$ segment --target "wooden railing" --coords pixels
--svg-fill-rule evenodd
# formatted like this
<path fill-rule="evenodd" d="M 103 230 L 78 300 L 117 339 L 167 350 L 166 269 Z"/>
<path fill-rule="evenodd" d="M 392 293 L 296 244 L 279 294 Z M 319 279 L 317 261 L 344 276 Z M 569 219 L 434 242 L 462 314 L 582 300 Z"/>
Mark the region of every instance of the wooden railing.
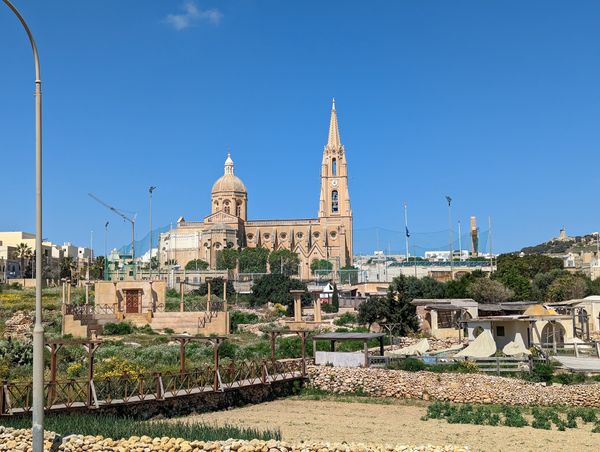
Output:
<path fill-rule="evenodd" d="M 97 378 L 90 380 L 59 380 L 45 383 L 45 406 L 47 410 L 64 410 L 76 407 L 98 408 L 102 406 L 136 403 L 152 400 L 156 401 L 206 392 L 219 392 L 246 387 L 304 378 L 306 362 L 301 359 L 277 361 L 240 361 L 215 367 L 210 365 L 181 372 L 139 374 L 139 375 L 126 374 L 110 378 Z M 4 381 L 0 390 L 0 415 L 9 415 L 31 411 L 33 392 L 31 382 L 12 382 Z"/>
<path fill-rule="evenodd" d="M 600 341 L 593 341 L 595 342 L 567 343 L 563 343 L 559 345 L 551 343 L 543 343 L 540 348 L 548 355 L 568 356 L 583 357 L 600 358 Z"/>
<path fill-rule="evenodd" d="M 426 364 L 437 365 L 452 365 L 459 361 L 468 362 L 475 364 L 481 372 L 501 374 L 506 373 L 531 372 L 534 364 L 538 362 L 547 362 L 542 358 L 525 357 L 521 358 L 515 357 L 499 357 L 477 358 L 455 358 L 432 356 L 412 356 L 411 358 L 419 359 Z M 394 363 L 398 363 L 406 359 L 406 357 L 378 356 L 369 356 L 369 365 L 375 367 L 387 367 Z"/>

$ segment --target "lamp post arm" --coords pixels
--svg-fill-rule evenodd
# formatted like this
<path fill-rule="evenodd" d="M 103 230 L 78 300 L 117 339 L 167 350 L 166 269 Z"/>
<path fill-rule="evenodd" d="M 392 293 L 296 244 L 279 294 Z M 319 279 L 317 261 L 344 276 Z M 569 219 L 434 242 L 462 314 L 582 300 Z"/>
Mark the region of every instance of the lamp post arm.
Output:
<path fill-rule="evenodd" d="M 35 68 L 36 76 L 36 83 L 41 83 L 41 73 L 39 61 L 39 57 L 36 44 L 32 34 L 26 22 L 21 14 L 15 6 L 8 0 L 2 0 L 13 12 L 17 17 L 21 23 L 26 32 L 30 42 L 33 51 Z"/>
<path fill-rule="evenodd" d="M 35 118 L 36 158 L 35 176 L 36 184 L 36 259 L 35 266 L 36 270 L 35 303 L 35 321 L 33 331 L 33 365 L 32 380 L 33 384 L 32 397 L 33 401 L 32 412 L 32 446 L 33 452 L 43 452 L 44 444 L 44 407 L 45 403 L 44 388 L 44 329 L 42 321 L 42 243 L 43 239 L 42 228 L 42 104 L 40 63 L 36 44 L 32 34 L 25 20 L 16 7 L 8 0 L 2 0 L 18 18 L 26 32 L 32 47 L 35 67 Z"/>

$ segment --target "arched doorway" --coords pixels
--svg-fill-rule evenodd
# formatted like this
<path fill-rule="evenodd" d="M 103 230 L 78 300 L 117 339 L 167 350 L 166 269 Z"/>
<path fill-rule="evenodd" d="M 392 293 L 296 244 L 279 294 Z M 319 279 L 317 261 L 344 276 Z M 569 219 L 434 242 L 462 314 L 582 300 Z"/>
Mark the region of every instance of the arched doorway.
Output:
<path fill-rule="evenodd" d="M 562 347 L 564 346 L 565 328 L 561 324 L 554 322 L 549 322 L 542 328 L 541 339 L 541 344 L 543 348 L 552 348 L 556 343 L 556 346 Z"/>

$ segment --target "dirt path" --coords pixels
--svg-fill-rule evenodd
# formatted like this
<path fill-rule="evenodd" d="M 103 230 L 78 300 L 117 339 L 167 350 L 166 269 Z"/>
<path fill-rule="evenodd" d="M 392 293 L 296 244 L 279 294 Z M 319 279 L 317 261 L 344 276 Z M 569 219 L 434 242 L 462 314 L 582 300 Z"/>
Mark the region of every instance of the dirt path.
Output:
<path fill-rule="evenodd" d="M 419 420 L 426 412 L 425 406 L 408 404 L 399 401 L 388 404 L 332 401 L 328 400 L 304 400 L 291 398 L 232 410 L 189 416 L 189 420 L 220 424 L 229 424 L 259 428 L 280 428 L 284 441 L 295 442 L 317 440 L 336 442 L 351 442 L 401 444 L 428 444 L 441 445 L 445 444 L 466 445 L 477 451 L 542 451 L 546 452 L 561 451 L 575 452 L 600 450 L 600 434 L 591 433 L 592 424 L 562 432 L 540 430 L 529 427 L 520 428 L 449 424 L 445 421 L 433 420 L 425 421 Z"/>

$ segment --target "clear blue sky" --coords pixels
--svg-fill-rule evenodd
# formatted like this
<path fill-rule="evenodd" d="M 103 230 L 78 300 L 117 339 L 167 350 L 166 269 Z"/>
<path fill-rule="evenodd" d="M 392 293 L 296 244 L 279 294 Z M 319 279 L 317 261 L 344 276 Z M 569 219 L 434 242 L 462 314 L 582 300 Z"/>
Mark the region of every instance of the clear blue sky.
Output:
<path fill-rule="evenodd" d="M 230 145 L 238 174 L 249 190 L 249 218 L 306 218 L 317 214 L 321 155 L 326 139 L 331 97 L 335 96 L 349 166 L 351 195 L 358 252 L 375 249 L 375 227 L 403 230 L 402 202 L 408 202 L 411 232 L 447 230 L 446 193 L 454 197 L 453 218 L 466 226 L 469 215 L 477 215 L 483 230 L 490 214 L 494 224 L 494 248 L 499 251 L 513 250 L 554 237 L 563 224 L 571 235 L 598 230 L 598 167 L 600 151 L 600 3 L 592 1 L 376 1 L 160 1 L 156 0 L 36 1 L 14 0 L 32 27 L 41 54 L 44 100 L 45 238 L 87 244 L 94 229 L 98 253 L 103 249 L 103 222 L 110 220 L 109 246 L 123 245 L 129 238 L 129 226 L 86 196 L 89 191 L 123 209 L 138 212 L 138 238 L 148 232 L 148 185 L 155 185 L 154 225 L 174 223 L 179 216 L 198 221 L 209 212 L 211 185 L 222 173 L 226 150 Z M 0 4 L 0 143 L 2 192 L 0 230 L 34 230 L 34 191 L 33 64 L 26 36 L 8 9 Z M 404 250 L 400 234 L 391 249 Z"/>

